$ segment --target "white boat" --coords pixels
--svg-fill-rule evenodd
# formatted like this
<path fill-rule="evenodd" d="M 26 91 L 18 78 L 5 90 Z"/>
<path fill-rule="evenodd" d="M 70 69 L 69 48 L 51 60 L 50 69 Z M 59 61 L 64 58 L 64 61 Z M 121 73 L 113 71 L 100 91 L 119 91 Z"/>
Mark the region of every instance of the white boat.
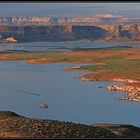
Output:
<path fill-rule="evenodd" d="M 42 104 L 40 104 L 40 108 L 48 108 L 48 105 L 44 103 Z"/>

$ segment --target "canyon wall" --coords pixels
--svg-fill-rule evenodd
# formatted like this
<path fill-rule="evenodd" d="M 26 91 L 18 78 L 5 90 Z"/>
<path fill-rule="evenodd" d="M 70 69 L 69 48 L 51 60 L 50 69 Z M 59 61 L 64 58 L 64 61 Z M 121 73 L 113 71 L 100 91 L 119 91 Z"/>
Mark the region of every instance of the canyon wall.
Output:
<path fill-rule="evenodd" d="M 94 15 L 90 17 L 74 17 L 70 18 L 66 17 L 62 17 L 58 18 L 54 17 L 47 16 L 49 17 L 23 17 L 25 16 L 17 17 L 16 16 L 10 17 L 0 17 L 0 25 L 4 26 L 8 25 L 9 26 L 20 26 L 37 25 L 74 25 L 91 26 L 95 26 L 105 24 L 124 24 L 122 25 L 131 24 L 140 24 L 140 18 L 127 18 L 119 16 L 108 15 L 104 14 L 106 15 L 94 16 Z"/>
<path fill-rule="evenodd" d="M 14 37 L 18 42 L 31 41 L 61 41 L 78 40 L 87 39 L 91 40 L 95 40 L 102 39 L 107 41 L 112 40 L 132 39 L 136 40 L 140 40 L 140 24 L 136 24 L 124 25 L 114 24 L 110 25 L 104 24 L 106 25 L 90 26 L 82 26 L 76 25 L 78 26 L 68 25 L 38 25 L 18 26 L 10 26 L 6 25 L 0 26 L 0 35 L 4 38 L 10 37 Z M 33 20 L 37 20 L 39 19 L 35 19 Z"/>
<path fill-rule="evenodd" d="M 0 35 L 5 38 L 7 37 L 11 37 L 11 36 L 15 38 L 18 42 L 27 41 L 60 41 L 86 39 L 99 39 L 104 36 L 107 32 L 107 31 L 99 27 L 93 26 L 77 26 L 65 25 L 67 26 L 61 25 L 55 25 L 39 26 L 35 26 L 31 25 L 33 26 L 0 26 Z"/>

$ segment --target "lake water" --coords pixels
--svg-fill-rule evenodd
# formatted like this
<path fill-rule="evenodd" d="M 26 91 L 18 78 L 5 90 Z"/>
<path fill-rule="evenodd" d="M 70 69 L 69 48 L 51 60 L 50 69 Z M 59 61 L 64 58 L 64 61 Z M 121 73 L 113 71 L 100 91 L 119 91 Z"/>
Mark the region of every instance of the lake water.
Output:
<path fill-rule="evenodd" d="M 97 48 L 104 47 L 121 46 L 134 46 L 132 47 L 140 46 L 140 44 L 134 45 L 120 43 L 118 44 L 111 42 L 103 42 L 99 43 L 95 42 L 31 42 L 29 43 L 14 43 L 0 44 L 0 51 L 9 50 L 23 50 L 37 52 L 42 52 L 59 51 L 72 51 L 70 50 L 77 47 L 82 48 Z"/>
<path fill-rule="evenodd" d="M 16 62 L 12 61 L 12 62 L 6 61 L 8 62 L 0 62 L 0 110 L 6 110 L 13 111 L 21 115 L 28 117 L 34 118 L 51 119 L 65 121 L 69 121 L 86 124 L 105 123 L 133 124 L 140 127 L 140 123 L 139 119 L 140 113 L 140 104 L 132 102 L 122 101 L 115 100 L 114 98 L 120 97 L 125 95 L 118 92 L 109 91 L 105 88 L 97 88 L 97 86 L 106 86 L 111 84 L 115 84 L 115 82 L 95 82 L 81 81 L 76 77 L 87 73 L 83 72 L 64 71 L 63 68 L 83 64 L 69 64 L 65 63 L 55 64 L 27 64 L 26 62 L 20 61 Z M 49 108 L 45 109 L 42 109 L 38 106 L 42 103 L 48 104 Z M 44 95 L 44 97 L 30 94 L 28 93 L 33 93 L 38 95 Z"/>

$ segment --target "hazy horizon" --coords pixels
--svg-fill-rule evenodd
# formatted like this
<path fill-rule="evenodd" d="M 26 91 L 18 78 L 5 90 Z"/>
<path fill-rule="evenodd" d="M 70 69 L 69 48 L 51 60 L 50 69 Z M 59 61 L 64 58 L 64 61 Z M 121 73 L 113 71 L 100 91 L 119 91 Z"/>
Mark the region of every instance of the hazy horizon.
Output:
<path fill-rule="evenodd" d="M 12 2 L 14 3 L 0 3 L 0 16 L 8 16 L 6 17 L 15 16 L 34 16 L 45 17 L 49 16 L 54 17 L 76 17 L 93 16 L 97 14 L 109 14 L 126 17 L 140 17 L 139 13 L 140 11 L 140 3 L 108 3 L 110 2 L 102 3 L 93 3 L 89 2 L 85 3 L 74 3 L 70 2 L 50 3 L 45 2 L 41 3 L 36 3 L 32 2 L 28 3 Z"/>

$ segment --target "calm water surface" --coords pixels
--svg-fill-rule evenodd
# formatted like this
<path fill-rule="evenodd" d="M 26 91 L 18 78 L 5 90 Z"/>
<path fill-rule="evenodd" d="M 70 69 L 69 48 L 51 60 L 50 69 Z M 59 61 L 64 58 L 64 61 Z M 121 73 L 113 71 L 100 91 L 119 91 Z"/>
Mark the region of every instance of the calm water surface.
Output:
<path fill-rule="evenodd" d="M 140 46 L 140 44 L 134 45 L 120 43 L 118 44 L 111 42 L 99 42 L 101 43 L 93 42 L 31 42 L 29 43 L 14 43 L 0 44 L 0 51 L 9 50 L 23 50 L 37 52 L 42 52 L 59 51 L 72 51 L 70 50 L 77 47 L 82 48 L 97 48 L 104 47 L 121 46 L 134 46 L 132 47 Z"/>
<path fill-rule="evenodd" d="M 114 100 L 114 98 L 123 96 L 126 94 L 121 94 L 117 92 L 108 91 L 107 89 L 103 88 L 96 88 L 100 85 L 105 86 L 112 84 L 116 84 L 111 82 L 92 82 L 82 81 L 74 77 L 82 75 L 87 73 L 83 72 L 64 71 L 63 68 L 76 65 L 76 66 L 79 64 L 69 64 L 65 63 L 57 64 L 28 64 L 25 62 L 5 62 L 0 62 L 0 110 L 8 110 L 13 111 L 21 115 L 33 118 L 52 119 L 59 120 L 70 121 L 78 123 L 90 124 L 101 123 L 115 123 L 132 124 L 140 127 L 139 115 L 140 117 L 140 104 L 131 102 Z M 42 103 L 47 103 L 50 107 L 47 109 L 40 109 L 38 105 Z M 45 95 L 44 97 L 28 94 L 30 93 L 41 94 Z"/>

